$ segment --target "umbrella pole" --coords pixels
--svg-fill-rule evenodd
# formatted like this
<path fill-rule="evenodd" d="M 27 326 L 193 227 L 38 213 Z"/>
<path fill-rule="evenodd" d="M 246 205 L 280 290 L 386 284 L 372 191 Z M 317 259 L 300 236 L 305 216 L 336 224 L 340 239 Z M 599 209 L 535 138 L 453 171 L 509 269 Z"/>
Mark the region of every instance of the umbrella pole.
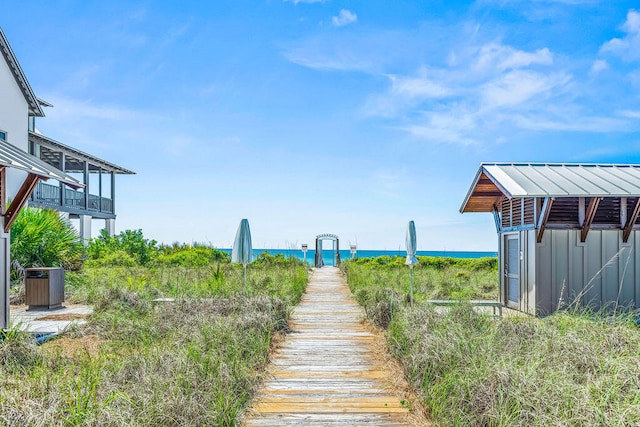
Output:
<path fill-rule="evenodd" d="M 410 265 L 410 306 L 414 305 L 413 304 L 413 265 Z"/>
<path fill-rule="evenodd" d="M 246 279 L 247 265 L 245 264 L 243 264 L 243 288 L 245 295 L 246 293 Z"/>

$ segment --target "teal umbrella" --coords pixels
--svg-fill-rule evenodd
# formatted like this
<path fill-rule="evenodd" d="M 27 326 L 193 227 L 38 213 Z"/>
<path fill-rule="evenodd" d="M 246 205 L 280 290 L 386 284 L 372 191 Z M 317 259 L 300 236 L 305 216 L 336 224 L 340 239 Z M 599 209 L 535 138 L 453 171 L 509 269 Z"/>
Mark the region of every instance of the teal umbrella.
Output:
<path fill-rule="evenodd" d="M 243 265 L 243 288 L 246 293 L 246 273 L 247 265 L 252 262 L 252 251 L 251 234 L 248 219 L 242 219 L 238 228 L 232 250 L 231 258 L 233 263 L 238 263 Z"/>
<path fill-rule="evenodd" d="M 410 266 L 410 304 L 413 305 L 413 266 L 419 263 L 416 257 L 417 244 L 416 243 L 416 233 L 414 221 L 409 221 L 406 236 L 406 245 L 407 255 L 405 264 Z"/>

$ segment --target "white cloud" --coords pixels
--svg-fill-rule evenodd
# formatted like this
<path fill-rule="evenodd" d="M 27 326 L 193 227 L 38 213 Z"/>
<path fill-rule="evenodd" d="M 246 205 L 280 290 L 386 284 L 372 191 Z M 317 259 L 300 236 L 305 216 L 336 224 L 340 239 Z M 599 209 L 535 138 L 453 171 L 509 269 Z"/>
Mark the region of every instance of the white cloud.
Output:
<path fill-rule="evenodd" d="M 489 69 L 502 71 L 512 69 L 524 68 L 535 64 L 542 65 L 551 65 L 553 61 L 552 56 L 548 48 L 539 49 L 534 52 L 529 52 L 518 50 L 506 45 L 495 43 L 490 43 L 481 47 L 476 60 L 475 67 L 480 70 L 484 70 Z"/>
<path fill-rule="evenodd" d="M 395 75 L 390 75 L 388 76 L 392 83 L 391 92 L 396 95 L 411 98 L 438 98 L 445 97 L 451 93 L 450 89 L 436 81 L 433 80 L 427 77 L 407 77 Z"/>
<path fill-rule="evenodd" d="M 627 12 L 627 19 L 621 28 L 626 34 L 621 38 L 614 38 L 603 44 L 600 50 L 601 53 L 611 53 L 629 61 L 640 59 L 640 13 L 632 9 Z"/>
<path fill-rule="evenodd" d="M 633 119 L 640 119 L 640 111 L 628 110 L 623 110 L 618 113 L 624 117 L 625 117 Z"/>
<path fill-rule="evenodd" d="M 435 73 L 423 69 L 417 76 L 387 75 L 390 82 L 391 86 L 388 92 L 384 94 L 370 97 L 364 108 L 365 115 L 387 117 L 392 117 L 403 111 L 413 108 L 428 100 L 439 99 L 447 97 L 453 94 L 451 89 L 442 83 Z"/>
<path fill-rule="evenodd" d="M 53 103 L 54 107 L 51 111 L 47 111 L 47 116 L 55 117 L 58 120 L 71 119 L 76 120 L 84 118 L 117 121 L 129 121 L 157 119 L 158 118 L 144 112 L 129 109 L 114 105 L 101 105 L 96 103 L 91 100 L 82 100 L 59 96 L 53 94 L 46 97 Z"/>
<path fill-rule="evenodd" d="M 342 9 L 337 16 L 332 16 L 332 22 L 334 26 L 339 27 L 351 24 L 357 22 L 358 19 L 356 14 L 346 9 Z"/>
<path fill-rule="evenodd" d="M 598 74 L 603 71 L 609 69 L 609 64 L 604 60 L 602 60 L 598 59 L 600 60 L 595 60 L 591 67 L 590 72 L 592 74 Z"/>
<path fill-rule="evenodd" d="M 564 97 L 573 83 L 573 76 L 565 71 L 553 71 L 553 55 L 547 47 L 527 52 L 495 41 L 478 46 L 463 46 L 448 56 L 447 64 L 440 67 L 422 67 L 415 75 L 388 74 L 390 85 L 385 93 L 370 97 L 364 108 L 366 114 L 400 121 L 399 127 L 413 137 L 433 143 L 468 145 L 491 141 L 497 142 L 506 137 L 514 125 L 524 128 L 531 125 L 520 117 L 525 110 L 531 117 L 540 117 L 541 126 L 558 127 L 557 123 L 550 119 L 547 110 L 548 105 Z"/>
<path fill-rule="evenodd" d="M 570 81 L 570 76 L 563 74 L 555 74 L 550 75 L 524 70 L 518 70 L 509 72 L 486 84 L 482 89 L 482 95 L 484 102 L 484 107 L 492 109 L 500 107 L 513 107 L 528 102 L 533 98 L 540 95 L 550 95 L 551 91 L 560 88 L 565 85 Z"/>
<path fill-rule="evenodd" d="M 372 68 L 372 62 L 366 58 L 358 55 L 349 51 L 329 52 L 325 53 L 321 52 L 315 52 L 302 48 L 295 48 L 283 53 L 285 58 L 291 62 L 306 67 L 319 70 L 348 71 L 365 71 Z"/>

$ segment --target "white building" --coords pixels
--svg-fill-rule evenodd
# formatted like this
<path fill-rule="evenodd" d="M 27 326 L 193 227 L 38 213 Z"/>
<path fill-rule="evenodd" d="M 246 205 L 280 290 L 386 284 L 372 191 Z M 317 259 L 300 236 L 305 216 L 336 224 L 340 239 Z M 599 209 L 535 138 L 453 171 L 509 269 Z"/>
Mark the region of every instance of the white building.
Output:
<path fill-rule="evenodd" d="M 0 27 L 0 253 L 0 328 L 6 328 L 9 320 L 9 231 L 17 213 L 28 203 L 34 206 L 53 208 L 72 218 L 79 218 L 81 237 L 91 238 L 91 218 L 104 219 L 107 230 L 114 233 L 115 211 L 115 174 L 132 174 L 133 172 L 39 134 L 35 128 L 35 117 L 44 117 L 43 107 L 52 107 L 49 103 L 36 97 L 3 32 Z M 92 173 L 99 174 L 98 189 L 89 188 L 89 177 Z M 108 194 L 103 194 L 103 175 L 109 176 Z M 76 179 L 69 174 L 77 175 L 83 179 Z M 7 200 L 12 203 L 7 207 Z"/>

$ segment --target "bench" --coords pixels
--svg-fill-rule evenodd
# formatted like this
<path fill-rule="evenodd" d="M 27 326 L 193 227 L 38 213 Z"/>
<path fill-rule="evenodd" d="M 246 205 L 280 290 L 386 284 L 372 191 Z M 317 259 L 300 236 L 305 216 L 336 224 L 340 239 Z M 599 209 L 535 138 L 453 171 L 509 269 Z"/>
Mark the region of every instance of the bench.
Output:
<path fill-rule="evenodd" d="M 493 311 L 493 315 L 496 316 L 496 308 L 499 316 L 502 317 L 502 309 L 503 305 L 500 301 L 490 300 L 472 300 L 468 301 L 452 300 L 427 300 L 428 303 L 438 306 L 450 306 L 458 304 L 465 302 L 473 306 L 486 307 L 492 307 Z"/>

